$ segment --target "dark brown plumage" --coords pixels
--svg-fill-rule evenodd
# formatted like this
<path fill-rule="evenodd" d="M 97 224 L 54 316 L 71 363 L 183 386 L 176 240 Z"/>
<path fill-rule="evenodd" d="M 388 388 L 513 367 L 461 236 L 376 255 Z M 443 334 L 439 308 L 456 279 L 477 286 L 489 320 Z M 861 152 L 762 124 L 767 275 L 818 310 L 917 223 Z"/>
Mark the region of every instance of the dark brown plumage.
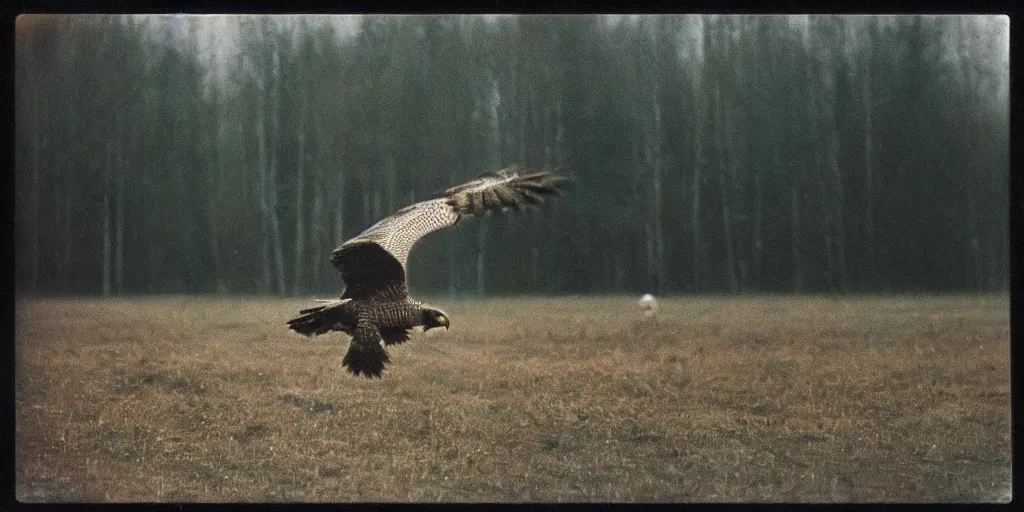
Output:
<path fill-rule="evenodd" d="M 332 331 L 343 332 L 353 337 L 342 363 L 352 374 L 379 377 L 389 359 L 385 346 L 409 341 L 409 331 L 418 325 L 426 329 L 451 326 L 448 317 L 442 312 L 409 298 L 406 276 L 408 255 L 419 239 L 434 231 L 455 225 L 464 215 L 479 216 L 488 211 L 522 208 L 524 204 L 539 204 L 547 195 L 556 195 L 568 179 L 543 171 L 520 175 L 514 168 L 482 175 L 467 183 L 450 188 L 439 197 L 406 207 L 383 219 L 353 238 L 343 243 L 331 253 L 331 261 L 341 274 L 347 288 L 340 299 L 328 301 L 321 305 L 301 310 L 300 316 L 287 322 L 291 329 L 306 336 L 320 335 Z"/>

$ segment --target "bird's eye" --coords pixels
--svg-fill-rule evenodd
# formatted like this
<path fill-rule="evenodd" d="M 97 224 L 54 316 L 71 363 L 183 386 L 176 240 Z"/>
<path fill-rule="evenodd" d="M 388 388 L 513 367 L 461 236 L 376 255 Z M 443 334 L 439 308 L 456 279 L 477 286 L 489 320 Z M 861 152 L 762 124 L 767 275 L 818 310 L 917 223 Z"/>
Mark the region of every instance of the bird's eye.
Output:
<path fill-rule="evenodd" d="M 440 314 L 436 316 L 436 321 L 440 323 L 442 323 L 446 321 L 446 317 L 444 315 L 440 315 Z"/>

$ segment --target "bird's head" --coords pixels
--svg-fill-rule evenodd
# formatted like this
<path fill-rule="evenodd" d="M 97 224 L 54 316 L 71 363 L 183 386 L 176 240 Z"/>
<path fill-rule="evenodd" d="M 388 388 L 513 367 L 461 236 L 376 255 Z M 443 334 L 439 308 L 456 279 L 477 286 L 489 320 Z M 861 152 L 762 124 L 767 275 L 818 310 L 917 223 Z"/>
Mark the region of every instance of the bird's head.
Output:
<path fill-rule="evenodd" d="M 445 327 L 447 330 L 450 326 L 450 321 L 447 315 L 443 312 L 439 310 L 431 308 L 422 308 L 424 332 L 425 331 L 435 327 Z"/>

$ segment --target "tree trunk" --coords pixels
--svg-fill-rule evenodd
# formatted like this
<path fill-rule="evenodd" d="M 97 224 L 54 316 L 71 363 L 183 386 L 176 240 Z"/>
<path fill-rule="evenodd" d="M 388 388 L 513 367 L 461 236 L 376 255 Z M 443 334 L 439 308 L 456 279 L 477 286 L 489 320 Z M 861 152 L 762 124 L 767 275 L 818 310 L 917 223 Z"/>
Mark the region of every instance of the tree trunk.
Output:
<path fill-rule="evenodd" d="M 652 182 L 653 192 L 654 210 L 652 218 L 653 223 L 655 279 L 653 293 L 661 293 L 666 286 L 665 279 L 664 234 L 662 220 L 663 212 L 662 189 L 662 174 L 663 170 L 662 149 L 662 122 L 660 106 L 657 101 L 657 86 L 655 90 L 653 101 L 654 105 L 654 121 L 652 158 L 653 170 L 653 178 Z"/>
<path fill-rule="evenodd" d="M 877 290 L 878 284 L 877 253 L 876 248 L 874 226 L 873 199 L 873 161 L 872 134 L 873 130 L 872 119 L 872 92 L 871 65 L 869 61 L 865 65 L 863 74 L 862 95 L 864 114 L 864 139 L 865 143 L 864 152 L 865 189 L 865 232 L 868 267 L 867 285 L 870 290 Z"/>
<path fill-rule="evenodd" d="M 63 291 L 67 294 L 70 290 L 70 277 L 72 236 L 71 223 L 72 213 L 70 193 L 70 187 L 64 186 L 64 192 L 65 198 L 63 219 L 64 223 L 63 230 L 63 254 L 62 275 Z"/>
<path fill-rule="evenodd" d="M 477 245 L 476 274 L 476 283 L 477 293 L 482 296 L 485 294 L 485 278 L 486 274 L 485 261 L 485 251 L 487 235 L 487 222 L 478 222 Z"/>
<path fill-rule="evenodd" d="M 815 86 L 810 86 L 807 94 L 805 116 L 808 132 L 806 136 L 809 146 L 810 158 L 801 159 L 803 164 L 804 174 L 811 182 L 818 181 L 820 198 L 818 202 L 821 210 L 818 214 L 821 218 L 825 233 L 824 240 L 826 252 L 826 288 L 830 293 L 833 289 L 832 274 L 832 246 L 830 218 L 827 208 L 827 184 L 822 178 L 823 160 L 821 147 L 822 143 L 822 124 L 823 109 L 819 108 L 820 98 L 820 90 Z M 806 84 L 816 84 L 821 83 L 815 72 L 816 58 L 806 58 L 803 67 Z M 807 45 L 813 48 L 813 42 L 814 32 L 813 27 L 807 27 Z M 805 274 L 801 267 L 799 274 L 802 290 Z M 813 203 L 808 201 L 808 209 L 812 210 L 813 217 Z M 801 254 L 800 265 L 802 267 L 803 261 Z M 797 228 L 799 223 L 795 221 Z"/>
<path fill-rule="evenodd" d="M 372 208 L 372 202 L 371 198 L 373 193 L 367 186 L 367 190 L 364 191 L 363 198 L 363 212 L 364 224 L 368 225 L 373 222 L 374 214 Z"/>
<path fill-rule="evenodd" d="M 974 272 L 973 281 L 970 285 L 974 291 L 994 290 L 991 281 L 991 275 L 995 269 L 990 264 L 990 258 L 981 256 L 983 246 L 988 253 L 992 248 L 991 233 L 981 228 L 977 207 L 981 185 L 977 176 L 969 174 L 967 178 L 968 230 L 967 239 Z M 957 48 L 957 54 L 960 64 L 958 99 L 960 104 L 970 110 L 976 109 L 974 92 L 979 89 L 972 71 L 972 63 L 965 44 L 961 43 Z M 962 42 L 968 34 L 964 18 L 957 18 L 957 39 Z M 970 168 L 974 162 L 973 152 L 968 152 L 963 165 Z M 990 275 L 986 281 L 986 274 Z"/>
<path fill-rule="evenodd" d="M 729 184 L 727 177 L 730 167 L 726 154 L 726 142 L 731 140 L 731 130 L 726 126 L 727 118 L 726 108 L 721 100 L 720 88 L 715 87 L 716 128 L 718 133 L 717 150 L 719 169 L 718 177 L 722 208 L 723 230 L 726 254 L 726 277 L 730 293 L 737 293 L 739 286 L 736 271 L 736 265 L 732 237 Z"/>
<path fill-rule="evenodd" d="M 730 293 L 736 293 L 739 289 L 739 285 L 736 270 L 736 264 L 733 244 L 732 239 L 731 217 L 729 201 L 729 195 L 727 181 L 725 175 L 720 175 L 719 179 L 719 183 L 723 199 L 722 204 L 723 226 L 726 249 L 726 275 Z"/>
<path fill-rule="evenodd" d="M 556 167 L 560 167 L 564 164 L 565 158 L 565 130 L 562 102 L 560 98 L 556 100 L 556 124 L 555 147 L 555 163 Z"/>
<path fill-rule="evenodd" d="M 701 256 L 703 249 L 701 231 L 701 162 L 702 158 L 699 134 L 694 134 L 694 160 L 692 190 L 691 213 L 691 228 L 693 236 L 693 260 L 694 282 L 694 292 L 700 292 L 702 283 L 701 276 Z"/>
<path fill-rule="evenodd" d="M 553 131 L 551 128 L 551 109 L 547 106 L 542 108 L 543 123 L 542 127 L 543 137 L 543 152 L 544 150 L 543 163 L 544 166 L 551 166 L 554 158 L 553 142 L 554 136 Z"/>
<path fill-rule="evenodd" d="M 644 231 L 645 253 L 646 287 L 651 290 L 655 290 L 656 285 L 655 258 L 655 254 L 654 231 L 652 227 L 652 222 L 643 222 Z"/>
<path fill-rule="evenodd" d="M 691 93 L 696 112 L 694 117 L 696 128 L 693 132 L 693 160 L 692 164 L 693 170 L 691 210 L 691 228 L 693 239 L 693 290 L 698 293 L 702 287 L 701 272 L 701 254 L 703 250 L 701 231 L 701 172 L 703 156 L 702 152 L 701 129 L 705 120 L 703 113 L 702 100 L 700 92 L 698 73 L 695 72 L 691 84 Z"/>
<path fill-rule="evenodd" d="M 763 219 L 764 201 L 763 186 L 761 175 L 760 166 L 758 166 L 758 170 L 754 177 L 755 183 L 755 199 L 753 217 L 753 245 L 752 249 L 753 257 L 752 281 L 754 281 L 756 287 L 760 289 L 760 282 L 762 269 L 764 244 L 763 243 Z"/>
<path fill-rule="evenodd" d="M 277 182 L 278 162 L 277 149 L 280 139 L 280 98 L 281 80 L 279 51 L 275 40 L 273 58 L 273 82 L 271 110 L 272 127 L 271 138 L 269 142 L 270 166 L 268 176 L 269 180 L 268 185 L 269 198 L 267 214 L 269 215 L 274 259 L 275 292 L 279 295 L 283 295 L 286 291 L 283 247 L 279 220 L 277 214 Z"/>
<path fill-rule="evenodd" d="M 461 268 L 458 257 L 459 253 L 458 241 L 455 233 L 451 233 L 447 238 L 448 280 L 448 296 L 453 298 L 459 295 L 460 289 L 460 282 L 459 269 Z M 456 166 L 452 165 L 449 167 L 448 182 L 453 184 L 458 182 Z M 478 222 L 483 219 L 477 219 Z"/>
<path fill-rule="evenodd" d="M 831 207 L 828 203 L 828 192 L 826 183 L 824 177 L 818 180 L 821 213 L 823 218 L 822 222 L 824 234 L 823 238 L 826 261 L 826 289 L 829 293 L 833 293 L 835 289 L 834 275 L 835 271 L 833 252 L 833 224 Z"/>
<path fill-rule="evenodd" d="M 333 240 L 329 245 L 334 247 L 343 243 L 345 230 L 344 223 L 345 222 L 344 211 L 345 204 L 344 199 L 345 192 L 344 185 L 344 178 L 343 171 L 339 169 L 339 174 L 337 178 L 339 185 L 339 189 L 335 195 L 335 204 L 333 214 L 333 231 L 328 231 L 333 233 Z M 319 202 L 314 206 L 319 209 Z"/>
<path fill-rule="evenodd" d="M 520 106 L 516 113 L 518 120 L 518 165 L 526 165 L 526 113 L 528 112 L 529 104 L 526 86 L 520 79 L 521 73 L 517 72 L 513 75 L 513 80 L 517 87 L 517 92 L 516 96 Z"/>
<path fill-rule="evenodd" d="M 334 210 L 334 243 L 341 244 L 344 240 L 344 229 L 345 187 L 345 177 L 343 168 L 339 168 L 336 180 L 338 184 L 338 188 L 333 194 L 336 200 L 336 204 Z M 322 193 L 318 189 L 318 196 Z"/>
<path fill-rule="evenodd" d="M 279 295 L 285 294 L 284 260 L 279 221 L 277 217 L 277 188 L 276 177 L 278 162 L 275 148 L 278 142 L 279 126 L 279 96 L 280 80 L 278 51 L 274 42 L 272 65 L 269 75 L 264 75 L 268 98 L 267 102 L 257 106 L 257 127 L 258 147 L 261 173 L 260 180 L 260 207 L 265 228 L 265 234 L 263 251 L 264 267 L 263 272 L 265 292 L 273 292 Z M 264 110 L 270 110 L 270 134 L 268 138 L 264 125 Z"/>
<path fill-rule="evenodd" d="M 384 211 L 382 193 L 378 190 L 374 190 L 373 195 L 373 214 L 371 217 L 371 223 L 375 222 L 382 218 L 385 214 Z"/>
<path fill-rule="evenodd" d="M 72 240 L 71 233 L 71 193 L 72 189 L 71 185 L 74 172 L 72 167 L 70 151 L 63 151 L 60 166 L 55 174 L 58 178 L 54 181 L 60 184 L 55 188 L 58 194 L 58 219 L 57 227 L 61 230 L 60 243 L 54 245 L 60 248 L 57 260 L 60 264 L 60 276 L 61 290 L 65 293 L 69 292 L 70 265 Z M 74 106 L 72 104 L 68 119 L 74 119 Z M 65 140 L 72 140 L 69 134 Z"/>
<path fill-rule="evenodd" d="M 392 152 L 387 146 L 382 150 L 384 165 L 385 186 L 383 203 L 378 198 L 378 206 L 375 218 L 379 219 L 397 210 L 395 204 L 396 188 L 397 190 L 394 160 L 392 156 Z"/>
<path fill-rule="evenodd" d="M 104 191 L 103 220 L 103 271 L 102 294 L 105 296 L 109 295 L 111 290 L 112 275 L 111 255 L 112 251 L 111 245 L 112 241 L 111 232 L 111 221 L 109 191 Z"/>
<path fill-rule="evenodd" d="M 105 149 L 104 174 L 105 178 L 103 182 L 103 209 L 102 216 L 103 220 L 102 247 L 102 295 L 106 296 L 110 294 L 112 278 L 112 250 L 110 193 L 109 189 L 110 182 L 109 175 L 112 164 L 112 141 L 108 141 Z"/>
<path fill-rule="evenodd" d="M 124 156 L 123 146 L 119 146 L 117 161 L 118 163 L 116 171 L 117 175 L 116 198 L 115 225 L 114 258 L 114 280 L 115 290 L 119 293 L 124 293 L 124 228 L 125 176 L 128 171 Z"/>
<path fill-rule="evenodd" d="M 146 285 L 146 291 L 151 292 L 156 291 L 157 282 L 157 278 L 160 274 L 160 269 L 158 265 L 157 247 L 154 241 L 156 237 L 146 237 L 148 273 L 143 274 Z M 149 169 L 160 169 L 163 164 L 155 154 L 151 153 L 150 156 L 145 159 Z M 158 232 L 157 221 L 151 216 L 146 216 L 145 229 L 150 232 Z M 155 200 L 151 192 L 146 191 L 146 200 Z"/>
<path fill-rule="evenodd" d="M 323 209 L 323 202 L 322 195 L 320 191 L 320 184 L 319 180 L 314 180 L 314 194 L 310 224 L 311 238 L 309 247 L 318 254 L 323 246 L 323 226 L 324 222 Z M 315 283 L 321 282 L 320 265 L 314 265 L 311 269 L 312 276 Z M 314 289 L 320 285 L 314 283 Z"/>
<path fill-rule="evenodd" d="M 459 287 L 458 286 L 458 257 L 457 259 L 458 249 L 455 236 L 448 236 L 447 250 L 449 271 L 448 274 L 448 296 L 454 298 L 458 296 Z"/>
<path fill-rule="evenodd" d="M 792 230 L 791 234 L 793 269 L 793 288 L 795 292 L 801 292 L 804 287 L 804 275 L 802 257 L 800 227 L 799 194 L 795 182 L 791 189 L 791 220 Z"/>
<path fill-rule="evenodd" d="M 268 213 L 268 186 L 267 181 L 268 167 L 266 151 L 266 137 L 264 129 L 263 116 L 264 105 L 258 105 L 256 127 L 258 142 L 258 154 L 259 182 L 258 188 L 259 204 L 261 212 L 260 216 L 263 233 L 261 247 L 261 253 L 263 285 L 263 293 L 270 293 L 273 287 L 271 268 L 271 240 Z"/>
<path fill-rule="evenodd" d="M 220 129 L 217 129 L 217 141 L 213 144 L 212 155 L 214 162 L 208 172 L 208 190 L 209 198 L 207 202 L 207 227 L 211 248 L 211 258 L 216 290 L 221 295 L 227 291 L 223 280 L 219 239 L 217 227 L 219 218 L 217 214 L 220 196 L 220 190 L 219 183 L 224 173 L 223 157 L 222 152 L 223 143 L 220 139 Z"/>
<path fill-rule="evenodd" d="M 305 230 L 303 220 L 303 214 L 306 210 L 304 202 L 305 172 L 304 166 L 305 160 L 304 135 L 300 132 L 297 136 L 298 148 L 298 160 L 296 172 L 297 176 L 295 212 L 296 212 L 294 261 L 293 295 L 298 295 L 301 290 L 304 270 L 303 261 L 305 246 Z"/>
<path fill-rule="evenodd" d="M 838 162 L 838 154 L 839 136 L 834 116 L 832 122 L 831 137 L 829 151 L 829 161 L 836 187 L 835 228 L 835 240 L 837 259 L 837 264 L 839 272 L 839 290 L 845 293 L 848 288 L 848 276 L 845 243 L 845 196 L 844 185 Z"/>
<path fill-rule="evenodd" d="M 539 273 L 540 255 L 540 251 L 538 247 L 533 247 L 530 249 L 531 261 L 531 291 L 539 290 Z"/>
<path fill-rule="evenodd" d="M 284 262 L 283 249 L 281 239 L 280 227 L 275 208 L 270 211 L 270 225 L 271 235 L 273 242 L 273 251 L 275 270 L 274 274 L 275 278 L 275 293 L 278 295 L 284 295 L 286 288 L 284 274 Z M 276 195 L 276 187 L 274 187 L 272 194 Z"/>
<path fill-rule="evenodd" d="M 974 290 L 984 290 L 984 284 L 983 269 L 984 263 L 981 258 L 979 240 L 978 236 L 979 230 L 977 218 L 977 210 L 974 198 L 969 196 L 968 201 L 968 226 L 970 231 L 968 235 L 969 241 L 969 246 L 974 273 L 974 281 L 971 285 Z"/>
<path fill-rule="evenodd" d="M 631 144 L 631 165 L 635 168 L 645 171 L 647 175 L 639 174 L 631 187 L 631 193 L 637 196 L 637 201 L 643 206 L 642 225 L 643 231 L 639 234 L 639 240 L 643 248 L 643 270 L 641 274 L 643 278 L 642 285 L 649 289 L 654 286 L 655 276 L 655 263 L 654 232 L 652 228 L 653 204 L 647 183 L 653 181 L 653 166 L 651 160 L 651 149 L 649 144 L 651 135 L 650 124 L 646 122 L 647 118 L 639 109 L 639 102 L 633 102 L 633 119 L 639 126 L 639 130 L 634 130 L 635 138 Z"/>

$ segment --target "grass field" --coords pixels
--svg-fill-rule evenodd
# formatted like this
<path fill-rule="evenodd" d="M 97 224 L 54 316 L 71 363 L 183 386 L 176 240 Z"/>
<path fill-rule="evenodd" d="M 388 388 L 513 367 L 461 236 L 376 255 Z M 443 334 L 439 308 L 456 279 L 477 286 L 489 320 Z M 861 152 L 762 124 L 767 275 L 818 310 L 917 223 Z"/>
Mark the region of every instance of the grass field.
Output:
<path fill-rule="evenodd" d="M 706 501 L 871 502 L 1006 501 L 1011 498 L 1009 299 L 1005 296 L 847 299 L 777 297 L 664 299 L 656 321 L 640 322 L 631 298 L 433 300 L 453 318 L 450 332 L 415 333 L 411 342 L 390 349 L 392 363 L 381 380 L 356 379 L 340 368 L 348 339 L 341 333 L 307 339 L 286 330 L 284 322 L 312 300 L 163 297 L 132 299 L 19 299 L 16 312 L 16 495 L 20 501 L 384 501 L 506 502 L 537 501 Z"/>

